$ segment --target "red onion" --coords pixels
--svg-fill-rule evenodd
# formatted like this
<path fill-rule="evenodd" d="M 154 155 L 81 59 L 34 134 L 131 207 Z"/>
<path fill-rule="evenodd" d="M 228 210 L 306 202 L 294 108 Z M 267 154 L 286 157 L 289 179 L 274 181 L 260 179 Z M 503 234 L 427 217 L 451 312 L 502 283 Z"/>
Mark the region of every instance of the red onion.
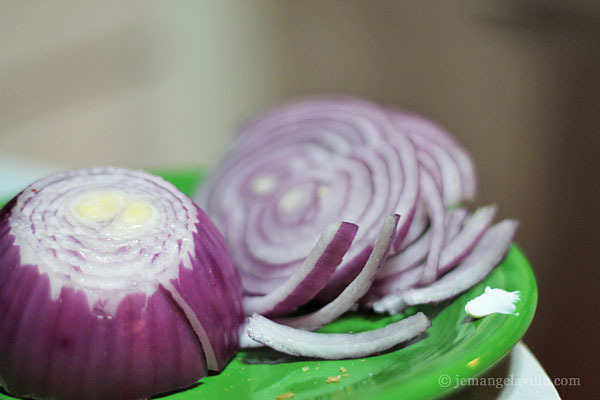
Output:
<path fill-rule="evenodd" d="M 170 184 L 146 173 L 114 168 L 97 168 L 67 172 L 49 177 L 31 184 L 0 211 L 0 378 L 0 383 L 10 394 L 33 398 L 89 399 L 139 398 L 191 385 L 210 370 L 220 370 L 237 351 L 239 327 L 243 320 L 239 277 L 232 265 L 222 237 L 204 212 Z"/>
<path fill-rule="evenodd" d="M 479 279 L 499 263 L 498 257 L 489 258 L 480 251 L 473 252 L 493 219 L 496 207 L 483 207 L 470 216 L 464 207 L 447 213 L 448 209 L 475 196 L 476 182 L 473 162 L 465 150 L 442 128 L 419 116 L 351 98 L 330 98 L 302 102 L 275 109 L 243 126 L 231 150 L 195 196 L 221 230 L 229 246 L 234 263 L 241 273 L 247 315 L 257 311 L 274 317 L 275 322 L 256 316 L 251 318 L 247 332 L 254 339 L 291 354 L 313 355 L 326 353 L 300 351 L 291 344 L 283 344 L 274 336 L 288 334 L 301 340 L 322 340 L 291 328 L 314 330 L 331 321 L 358 303 L 374 307 L 376 311 L 397 312 L 397 304 L 386 308 L 384 299 L 401 294 L 402 302 L 436 300 L 434 293 L 438 284 L 443 284 L 445 295 L 455 295 L 478 281 L 462 276 L 471 272 Z M 334 244 L 333 256 L 316 267 L 337 228 L 350 223 L 359 228 L 354 238 Z M 285 315 L 311 300 L 325 305 L 312 313 L 291 317 Z M 471 267 L 480 260 L 485 267 Z M 245 338 L 248 345 L 256 345 L 251 339 Z M 394 223 L 394 215 L 400 215 L 399 221 Z"/>

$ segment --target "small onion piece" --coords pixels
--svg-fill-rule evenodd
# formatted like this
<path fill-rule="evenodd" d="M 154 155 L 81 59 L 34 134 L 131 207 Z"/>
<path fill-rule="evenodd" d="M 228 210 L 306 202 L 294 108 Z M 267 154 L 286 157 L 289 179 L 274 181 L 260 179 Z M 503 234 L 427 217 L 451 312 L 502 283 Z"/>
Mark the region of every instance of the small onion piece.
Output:
<path fill-rule="evenodd" d="M 423 201 L 430 217 L 431 225 L 430 230 L 432 231 L 430 247 L 425 266 L 422 271 L 421 284 L 429 284 L 436 280 L 438 267 L 440 260 L 440 254 L 444 243 L 445 231 L 444 223 L 445 221 L 445 211 L 442 196 L 435 184 L 434 180 L 426 170 L 421 170 L 421 189 L 423 196 Z"/>
<path fill-rule="evenodd" d="M 447 240 L 441 252 L 438 275 L 442 275 L 455 266 L 470 253 L 481 237 L 487 230 L 492 221 L 496 211 L 496 207 L 492 205 L 478 208 L 474 213 L 467 218 L 465 224 L 459 232 L 453 233 L 449 231 L 457 229 L 452 222 L 455 213 L 464 214 L 461 209 L 456 210 L 449 213 L 447 228 L 448 229 Z M 374 290 L 378 293 L 383 295 L 417 286 L 426 264 L 422 264 L 410 269 L 402 269 L 397 273 L 392 275 L 388 273 L 385 278 L 378 281 L 374 286 Z M 393 263 L 391 267 L 396 266 Z M 462 218 L 460 214 L 458 217 Z"/>
<path fill-rule="evenodd" d="M 415 267 L 421 263 L 427 256 L 431 241 L 431 232 L 429 229 L 425 234 L 399 254 L 389 258 L 382 269 L 377 275 L 377 281 L 389 281 L 385 278 L 396 276 L 401 272 L 408 270 Z M 463 208 L 459 208 L 449 212 L 446 216 L 445 227 L 446 231 L 444 235 L 445 241 L 443 251 L 451 240 L 455 238 L 462 229 L 463 223 L 467 216 L 467 210 Z M 446 254 L 441 252 L 440 258 Z"/>
<path fill-rule="evenodd" d="M 249 320 L 248 335 L 254 340 L 281 352 L 296 356 L 314 357 L 328 359 L 335 359 L 358 358 L 384 351 L 418 336 L 431 326 L 431 322 L 425 314 L 418 313 L 379 329 L 358 333 L 332 334 L 310 332 L 279 324 L 257 314 L 253 315 Z"/>
<path fill-rule="evenodd" d="M 506 220 L 497 224 L 486 232 L 473 250 L 459 266 L 431 285 L 418 288 L 414 288 L 420 270 L 415 269 L 405 273 L 393 292 L 380 298 L 372 304 L 373 310 L 378 313 L 386 313 L 394 315 L 404 310 L 407 306 L 428 303 L 436 303 L 453 297 L 467 290 L 485 278 L 502 259 L 509 247 L 518 225 L 515 220 Z M 493 207 L 481 208 L 479 216 L 493 212 Z M 473 215 L 472 222 L 477 217 Z"/>
<path fill-rule="evenodd" d="M 344 290 L 338 297 L 317 311 L 297 317 L 281 319 L 278 322 L 294 327 L 307 330 L 315 330 L 333 321 L 347 311 L 362 298 L 369 288 L 372 283 L 379 268 L 384 263 L 394 238 L 395 231 L 400 217 L 397 214 L 386 218 L 376 241 L 373 249 L 363 269 L 360 273 Z"/>
<path fill-rule="evenodd" d="M 491 227 L 483 236 L 470 254 L 463 260 L 459 266 L 431 285 L 421 288 L 410 289 L 401 296 L 406 305 L 413 305 L 439 302 L 453 297 L 467 290 L 484 279 L 504 257 L 509 248 L 519 223 L 514 220 L 504 220 Z"/>
<path fill-rule="evenodd" d="M 343 222 L 339 224 L 332 224 L 325 230 L 321 237 L 300 268 L 282 285 L 267 295 L 259 296 L 245 296 L 244 301 L 244 309 L 247 314 L 260 313 L 264 315 L 276 315 L 294 310 L 312 299 L 323 287 L 335 269 L 341 262 L 344 255 L 348 250 L 356 234 L 358 227 L 353 224 Z"/>
<path fill-rule="evenodd" d="M 60 173 L 33 183 L 4 207 L 0 214 L 0 383 L 10 394 L 32 398 L 89 399 L 140 398 L 192 385 L 211 369 L 220 370 L 238 350 L 239 328 L 243 321 L 240 281 L 228 255 L 223 237 L 201 209 L 169 183 L 147 173 L 116 168 L 94 168 Z"/>

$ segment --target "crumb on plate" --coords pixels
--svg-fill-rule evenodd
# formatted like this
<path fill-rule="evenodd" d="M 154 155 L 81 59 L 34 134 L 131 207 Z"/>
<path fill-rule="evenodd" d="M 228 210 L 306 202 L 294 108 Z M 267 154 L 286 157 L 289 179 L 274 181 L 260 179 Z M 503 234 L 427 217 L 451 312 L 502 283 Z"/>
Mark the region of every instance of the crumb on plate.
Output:
<path fill-rule="evenodd" d="M 289 399 L 294 397 L 295 395 L 295 394 L 291 392 L 287 392 L 285 393 L 280 395 L 275 398 L 278 400 Z"/>

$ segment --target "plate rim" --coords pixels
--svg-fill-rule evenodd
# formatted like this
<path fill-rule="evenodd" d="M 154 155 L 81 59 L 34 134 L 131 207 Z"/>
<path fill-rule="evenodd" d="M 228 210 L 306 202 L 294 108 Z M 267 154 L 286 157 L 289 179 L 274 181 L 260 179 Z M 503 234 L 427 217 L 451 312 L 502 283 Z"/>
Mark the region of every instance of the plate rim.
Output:
<path fill-rule="evenodd" d="M 495 330 L 485 342 L 475 346 L 467 351 L 462 351 L 467 344 L 463 342 L 439 359 L 452 358 L 443 371 L 435 368 L 419 376 L 419 382 L 403 383 L 400 388 L 392 382 L 388 382 L 377 388 L 369 398 L 373 400 L 386 400 L 393 396 L 405 395 L 407 391 L 412 394 L 419 393 L 415 399 L 429 399 L 443 397 L 459 391 L 465 385 L 456 387 L 454 379 L 458 377 L 467 379 L 479 377 L 503 359 L 523 337 L 532 322 L 537 308 L 538 296 L 538 289 L 535 274 L 527 258 L 519 245 L 513 241 L 509 250 L 511 257 L 517 257 L 519 261 L 516 269 L 525 279 L 521 282 L 526 287 L 520 288 L 521 296 L 518 306 L 520 311 L 514 324 L 502 324 L 500 329 Z M 477 327 L 487 333 L 487 326 L 495 324 L 503 320 L 510 320 L 514 315 L 493 314 L 479 320 L 482 326 Z M 446 387 L 438 383 L 441 375 L 446 375 L 453 379 L 450 385 Z M 477 285 L 484 284 L 490 276 L 489 275 Z M 497 345 L 490 348 L 488 343 L 492 343 L 496 340 Z M 454 298 L 453 302 L 467 293 L 466 292 Z M 502 265 L 497 268 L 501 271 Z"/>

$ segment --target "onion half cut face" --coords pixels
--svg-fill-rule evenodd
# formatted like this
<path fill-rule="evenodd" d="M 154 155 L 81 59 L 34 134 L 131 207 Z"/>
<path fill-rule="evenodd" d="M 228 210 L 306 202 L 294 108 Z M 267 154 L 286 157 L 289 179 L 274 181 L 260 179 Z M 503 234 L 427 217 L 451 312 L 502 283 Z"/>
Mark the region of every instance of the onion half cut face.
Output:
<path fill-rule="evenodd" d="M 237 351 L 239 327 L 243 320 L 240 282 L 220 233 L 201 209 L 169 183 L 148 173 L 117 168 L 94 168 L 61 173 L 38 181 L 24 190 L 3 208 L 0 216 L 0 383 L 10 394 L 34 398 L 141 398 L 191 385 L 211 370 L 220 370 Z"/>

